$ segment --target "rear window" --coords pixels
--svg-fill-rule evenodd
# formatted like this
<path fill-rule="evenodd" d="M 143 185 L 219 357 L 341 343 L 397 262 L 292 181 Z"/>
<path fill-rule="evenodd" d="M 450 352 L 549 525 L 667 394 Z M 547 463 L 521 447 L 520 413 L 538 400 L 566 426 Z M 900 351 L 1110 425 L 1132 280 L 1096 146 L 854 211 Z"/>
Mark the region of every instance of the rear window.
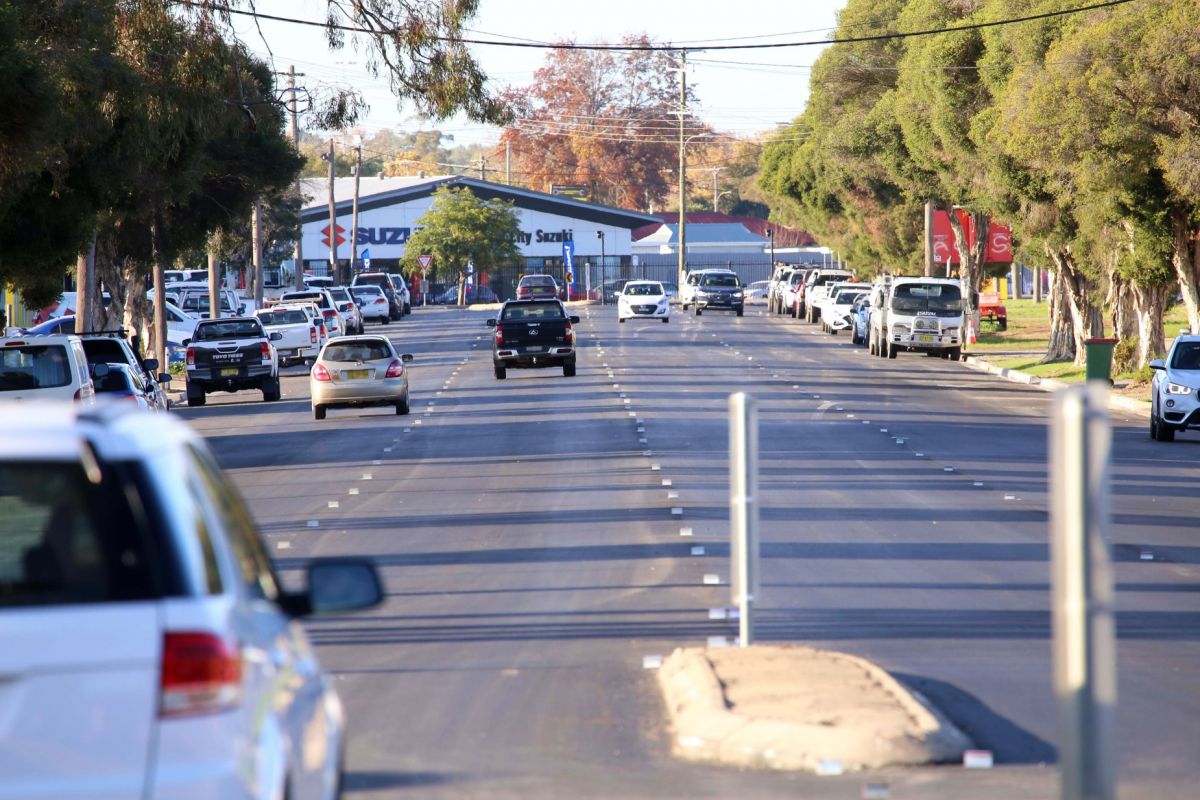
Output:
<path fill-rule="evenodd" d="M 281 299 L 285 302 L 310 301 L 308 300 L 316 301 L 323 308 L 328 308 L 329 304 L 325 292 L 293 292 L 284 294 Z"/>
<path fill-rule="evenodd" d="M 331 344 L 326 347 L 322 355 L 322 361 L 352 362 L 376 360 L 391 358 L 393 354 L 388 344 L 380 339 L 375 341 L 363 341 L 340 344 Z"/>
<path fill-rule="evenodd" d="M 356 300 L 365 299 L 373 299 L 383 296 L 383 291 L 379 287 L 369 286 L 356 287 L 350 290 L 352 295 Z"/>
<path fill-rule="evenodd" d="M 260 321 L 263 325 L 267 326 L 291 324 L 302 324 L 308 322 L 308 317 L 302 310 L 296 309 L 290 310 L 283 310 L 264 312 L 257 315 Z"/>
<path fill-rule="evenodd" d="M 120 343 L 111 337 L 85 338 L 81 340 L 89 364 L 104 363 L 128 363 L 128 358 Z"/>
<path fill-rule="evenodd" d="M 506 320 L 528 320 L 559 319 L 563 318 L 562 307 L 556 302 L 547 302 L 543 303 L 522 303 L 518 305 L 508 305 L 503 309 L 501 319 Z"/>
<path fill-rule="evenodd" d="M 527 276 L 520 281 L 520 286 L 535 287 L 542 287 L 555 288 L 556 284 L 553 278 L 549 276 Z"/>
<path fill-rule="evenodd" d="M 43 345 L 25 344 L 0 348 L 0 391 L 15 391 L 66 386 L 71 383 L 71 371 L 67 350 L 62 344 L 49 344 Z"/>
<path fill-rule="evenodd" d="M 262 338 L 263 332 L 257 321 L 249 320 L 231 320 L 226 321 L 206 323 L 198 326 L 193 337 L 194 341 L 213 341 L 231 339 Z"/>
<path fill-rule="evenodd" d="M 0 607 L 72 604 L 151 599 L 162 595 L 162 580 L 129 502 L 130 496 L 112 468 L 106 467 L 95 481 L 89 480 L 83 467 L 77 462 L 11 462 L 0 464 Z"/>

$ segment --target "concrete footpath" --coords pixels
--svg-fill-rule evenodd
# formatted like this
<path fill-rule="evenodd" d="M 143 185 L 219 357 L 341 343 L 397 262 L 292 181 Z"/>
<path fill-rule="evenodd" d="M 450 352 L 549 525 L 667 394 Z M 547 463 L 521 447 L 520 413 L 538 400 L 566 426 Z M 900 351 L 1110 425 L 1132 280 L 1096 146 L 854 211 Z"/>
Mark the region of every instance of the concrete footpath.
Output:
<path fill-rule="evenodd" d="M 668 712 L 675 755 L 680 758 L 750 768 L 809 771 L 819 774 L 958 761 L 971 746 L 969 739 L 921 696 L 905 688 L 884 670 L 862 658 L 846 654 L 790 645 L 755 645 L 749 648 L 677 649 L 662 663 L 657 676 Z"/>

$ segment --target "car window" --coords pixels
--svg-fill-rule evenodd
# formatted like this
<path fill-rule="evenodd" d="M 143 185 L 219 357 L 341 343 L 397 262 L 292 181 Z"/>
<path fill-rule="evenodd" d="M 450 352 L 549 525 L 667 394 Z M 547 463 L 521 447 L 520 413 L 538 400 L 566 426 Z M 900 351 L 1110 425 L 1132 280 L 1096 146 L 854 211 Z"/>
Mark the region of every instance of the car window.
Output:
<path fill-rule="evenodd" d="M 1177 345 L 1170 365 L 1172 369 L 1181 370 L 1200 370 L 1200 342 L 1188 342 Z"/>
<path fill-rule="evenodd" d="M 501 318 L 505 320 L 528 320 L 561 319 L 563 315 L 561 306 L 556 302 L 548 302 L 544 303 L 522 303 L 518 305 L 509 305 L 504 308 Z"/>
<path fill-rule="evenodd" d="M 286 309 L 261 312 L 257 315 L 262 324 L 268 326 L 292 324 L 302 324 L 308 322 L 308 318 L 304 311 L 299 309 Z"/>
<path fill-rule="evenodd" d="M 77 462 L 0 463 L 0 607 L 92 603 L 150 599 L 162 596 L 162 584 L 141 526 L 137 523 L 126 493 L 111 469 L 103 470 L 96 481 L 90 480 L 83 467 Z"/>
<path fill-rule="evenodd" d="M 66 347 L 61 344 L 36 345 L 32 343 L 0 347 L 0 392 L 68 386 L 72 381 L 70 363 Z"/>
<path fill-rule="evenodd" d="M 256 527 L 240 496 L 212 461 L 203 452 L 189 447 L 189 454 L 205 492 L 205 499 L 211 506 L 221 524 L 233 553 L 242 583 L 251 596 L 275 601 L 279 595 L 278 585 Z"/>
<path fill-rule="evenodd" d="M 390 346 L 382 340 L 374 341 L 361 341 L 346 343 L 331 344 L 326 347 L 322 355 L 323 361 L 352 362 L 388 359 L 393 356 Z"/>
<path fill-rule="evenodd" d="M 736 275 L 720 274 L 712 274 L 704 276 L 700 285 L 708 287 L 736 287 L 740 285 Z"/>
<path fill-rule="evenodd" d="M 663 291 L 661 285 L 657 284 L 634 284 L 626 286 L 625 291 L 626 295 L 649 296 L 663 295 Z"/>
<path fill-rule="evenodd" d="M 228 321 L 212 322 L 199 325 L 196 330 L 193 337 L 197 341 L 210 341 L 241 338 L 261 338 L 263 334 L 261 326 L 256 320 L 232 320 Z"/>

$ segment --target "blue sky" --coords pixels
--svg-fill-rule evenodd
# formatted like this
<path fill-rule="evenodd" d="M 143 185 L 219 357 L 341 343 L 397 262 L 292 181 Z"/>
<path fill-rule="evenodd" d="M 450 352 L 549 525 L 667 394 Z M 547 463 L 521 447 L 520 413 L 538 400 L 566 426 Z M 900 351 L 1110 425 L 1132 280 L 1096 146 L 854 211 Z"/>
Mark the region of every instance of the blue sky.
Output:
<path fill-rule="evenodd" d="M 614 42 L 628 34 L 647 33 L 652 40 L 692 46 L 702 43 L 759 43 L 823 39 L 830 34 L 844 0 L 739 0 L 731 3 L 700 0 L 481 0 L 479 14 L 469 26 L 477 38 L 510 38 L 551 42 L 566 38 L 592 42 Z M 808 94 L 809 68 L 824 47 L 813 46 L 778 49 L 690 53 L 689 83 L 696 85 L 703 119 L 718 130 L 738 135 L 766 131 L 795 117 L 803 108 Z M 294 63 L 306 81 L 357 86 L 372 107 L 363 127 L 371 131 L 381 128 L 412 130 L 439 127 L 461 143 L 494 142 L 500 131 L 459 118 L 434 123 L 416 118 L 411 107 L 399 109 L 383 78 L 371 78 L 366 69 L 366 55 L 349 41 L 341 51 L 329 51 L 320 30 L 263 20 L 260 34 L 252 22 L 241 20 L 236 23 L 243 40 L 263 57 L 271 57 L 279 71 Z M 476 46 L 472 48 L 490 78 L 499 86 L 527 84 L 545 56 L 537 50 Z M 258 9 L 265 13 L 314 20 L 323 20 L 325 4 L 322 0 L 258 0 Z"/>

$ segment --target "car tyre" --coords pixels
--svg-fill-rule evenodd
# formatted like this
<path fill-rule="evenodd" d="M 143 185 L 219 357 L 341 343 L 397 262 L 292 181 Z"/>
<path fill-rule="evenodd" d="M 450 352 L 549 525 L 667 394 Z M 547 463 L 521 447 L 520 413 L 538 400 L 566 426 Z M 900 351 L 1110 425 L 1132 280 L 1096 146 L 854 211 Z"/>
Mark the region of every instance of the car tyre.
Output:
<path fill-rule="evenodd" d="M 574 377 L 576 374 L 576 365 L 573 361 L 568 363 L 564 363 L 562 368 L 564 377 Z"/>
<path fill-rule="evenodd" d="M 665 317 L 661 319 L 664 324 L 669 323 L 670 320 L 669 317 Z"/>
<path fill-rule="evenodd" d="M 698 306 L 697 305 L 694 312 L 695 316 L 701 316 L 702 314 L 702 309 Z"/>
<path fill-rule="evenodd" d="M 278 378 L 264 380 L 261 386 L 264 402 L 273 402 L 280 400 L 280 387 Z"/>
<path fill-rule="evenodd" d="M 188 386 L 186 392 L 187 405 L 190 407 L 195 406 L 204 406 L 206 402 L 206 396 L 203 389 L 193 390 L 191 386 Z"/>
<path fill-rule="evenodd" d="M 315 420 L 324 420 L 326 417 L 326 406 L 318 404 L 313 406 L 312 411 Z"/>
<path fill-rule="evenodd" d="M 494 374 L 496 379 L 501 380 L 505 379 L 507 370 L 505 366 L 500 364 L 494 364 Z"/>
<path fill-rule="evenodd" d="M 739 317 L 743 317 L 744 315 L 744 309 L 739 307 L 736 311 L 736 316 Z"/>
<path fill-rule="evenodd" d="M 620 322 L 622 324 L 626 322 L 626 318 L 622 317 L 619 317 L 619 324 Z"/>
<path fill-rule="evenodd" d="M 898 355 L 898 347 L 895 345 L 884 340 L 884 346 L 887 359 L 896 359 Z"/>
<path fill-rule="evenodd" d="M 952 348 L 948 351 L 949 353 L 949 359 L 952 361 L 958 362 L 962 360 L 962 350 L 961 346 Z"/>
<path fill-rule="evenodd" d="M 406 394 L 405 398 L 395 403 L 395 414 L 399 416 L 409 415 L 410 411 L 409 401 Z"/>
<path fill-rule="evenodd" d="M 1170 442 L 1174 441 L 1175 435 L 1175 429 L 1157 416 L 1152 409 L 1151 414 L 1152 435 L 1155 440 L 1161 442 Z"/>

